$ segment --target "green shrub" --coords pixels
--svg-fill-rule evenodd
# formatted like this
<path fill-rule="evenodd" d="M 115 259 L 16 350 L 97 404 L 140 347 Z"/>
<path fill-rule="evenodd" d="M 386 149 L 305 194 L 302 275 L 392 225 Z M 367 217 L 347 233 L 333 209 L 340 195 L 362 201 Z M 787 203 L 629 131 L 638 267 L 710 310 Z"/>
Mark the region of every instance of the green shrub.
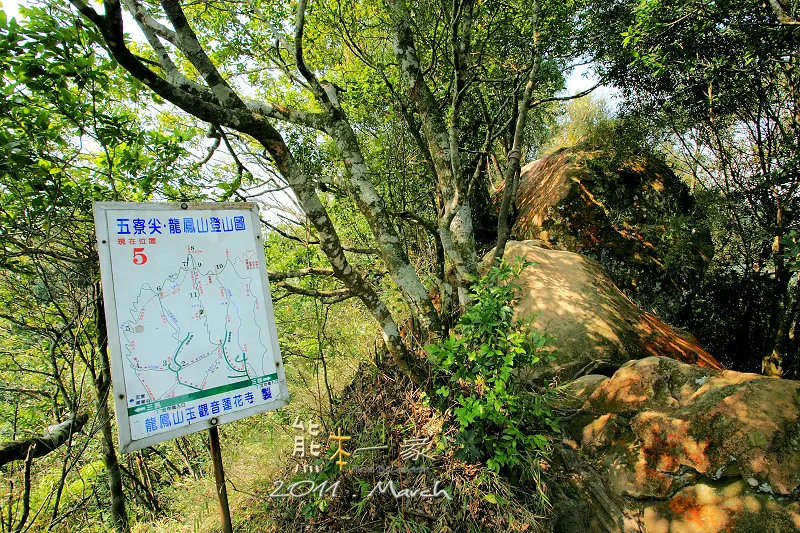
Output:
<path fill-rule="evenodd" d="M 426 347 L 433 372 L 433 398 L 440 408 L 451 409 L 458 428 L 456 443 L 458 447 L 457 458 L 470 461 L 484 460 L 491 471 L 519 474 L 525 464 L 547 455 L 549 442 L 542 429 L 557 429 L 557 421 L 551 412 L 549 392 L 531 393 L 522 387 L 515 369 L 539 363 L 543 357 L 552 357 L 551 352 L 545 350 L 551 338 L 512 320 L 513 314 L 512 306 L 517 300 L 518 287 L 511 282 L 529 262 L 514 266 L 503 265 L 494 267 L 471 287 L 472 301 L 449 337 L 437 344 Z"/>

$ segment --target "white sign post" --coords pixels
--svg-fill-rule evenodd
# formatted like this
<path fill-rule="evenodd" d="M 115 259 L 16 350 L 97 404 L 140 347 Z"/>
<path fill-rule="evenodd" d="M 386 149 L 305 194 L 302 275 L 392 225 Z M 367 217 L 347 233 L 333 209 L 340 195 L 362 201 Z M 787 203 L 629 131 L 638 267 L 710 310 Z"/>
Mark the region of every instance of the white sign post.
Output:
<path fill-rule="evenodd" d="M 253 203 L 175 204 L 100 202 L 94 206 L 110 352 L 121 452 L 128 452 L 285 405 L 288 397 L 268 283 L 258 210 Z"/>
<path fill-rule="evenodd" d="M 93 204 L 96 226 L 120 446 L 124 453 L 209 428 L 216 468 L 219 453 L 217 425 L 286 405 L 288 394 L 269 289 L 258 209 L 253 203 L 174 204 L 103 202 Z M 224 479 L 220 488 L 220 500 L 224 495 Z"/>

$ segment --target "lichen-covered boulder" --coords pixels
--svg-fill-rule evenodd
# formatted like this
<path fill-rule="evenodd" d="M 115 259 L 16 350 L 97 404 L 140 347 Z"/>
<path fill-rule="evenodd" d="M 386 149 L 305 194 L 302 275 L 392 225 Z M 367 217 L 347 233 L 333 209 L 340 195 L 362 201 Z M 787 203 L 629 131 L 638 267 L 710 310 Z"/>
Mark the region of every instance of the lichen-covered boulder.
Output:
<path fill-rule="evenodd" d="M 553 248 L 577 252 L 599 261 L 617 286 L 647 308 L 656 307 L 663 317 L 681 313 L 687 305 L 685 293 L 696 289 L 714 252 L 705 217 L 696 209 L 689 189 L 660 157 L 610 141 L 598 143 L 587 143 L 558 150 L 523 167 L 515 200 L 517 214 L 512 230 L 514 239 L 540 239 Z"/>
<path fill-rule="evenodd" d="M 570 440 L 595 467 L 610 494 L 638 503 L 627 508 L 645 532 L 800 531 L 800 382 L 689 365 L 666 357 L 651 357 L 627 363 L 608 379 L 586 377 L 572 389 L 583 403 L 581 410 L 567 426 Z"/>
<path fill-rule="evenodd" d="M 523 270 L 517 282 L 521 288 L 521 297 L 514 309 L 519 320 L 532 319 L 532 326 L 555 337 L 554 346 L 558 352 L 555 361 L 532 368 L 530 377 L 534 379 L 542 375 L 558 375 L 565 380 L 600 370 L 609 374 L 628 361 L 656 355 L 713 368 L 721 368 L 720 363 L 703 349 L 692 337 L 678 332 L 652 315 L 643 311 L 617 289 L 597 262 L 575 253 L 549 249 L 538 246 L 535 241 L 512 241 L 507 244 L 504 256 L 506 262 L 529 261 L 534 263 Z"/>
<path fill-rule="evenodd" d="M 641 518 L 642 527 L 638 530 L 644 533 L 715 533 L 728 532 L 751 533 L 787 533 L 800 531 L 800 502 L 787 500 L 778 500 L 771 495 L 753 491 L 744 481 L 739 480 L 726 483 L 698 483 L 684 488 L 666 501 L 657 501 L 644 507 Z"/>

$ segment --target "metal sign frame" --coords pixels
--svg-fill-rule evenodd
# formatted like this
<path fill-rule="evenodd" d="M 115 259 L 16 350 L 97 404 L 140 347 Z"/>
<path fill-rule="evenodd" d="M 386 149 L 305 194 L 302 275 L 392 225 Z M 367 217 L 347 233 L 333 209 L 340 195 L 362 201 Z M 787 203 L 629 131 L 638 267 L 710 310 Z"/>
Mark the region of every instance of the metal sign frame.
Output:
<path fill-rule="evenodd" d="M 289 395 L 279 346 L 261 233 L 261 225 L 257 205 L 253 203 L 148 203 L 123 202 L 95 202 L 93 205 L 102 282 L 114 394 L 114 403 L 117 420 L 120 449 L 123 454 L 250 416 L 262 412 L 280 408 L 288 403 Z M 134 210 L 145 212 L 174 211 L 195 211 L 240 210 L 245 217 L 248 212 L 253 235 L 253 245 L 261 264 L 258 269 L 263 290 L 263 311 L 266 315 L 270 344 L 267 348 L 275 357 L 278 394 L 270 401 L 227 413 L 221 412 L 204 420 L 188 423 L 175 429 L 138 439 L 132 439 L 128 407 L 128 398 L 125 381 L 120 322 L 116 299 L 114 274 L 112 268 L 111 251 L 112 239 L 117 237 L 109 234 L 109 211 Z M 257 386 L 256 379 L 252 379 L 252 386 Z M 119 282 L 129 284 L 131 280 Z"/>

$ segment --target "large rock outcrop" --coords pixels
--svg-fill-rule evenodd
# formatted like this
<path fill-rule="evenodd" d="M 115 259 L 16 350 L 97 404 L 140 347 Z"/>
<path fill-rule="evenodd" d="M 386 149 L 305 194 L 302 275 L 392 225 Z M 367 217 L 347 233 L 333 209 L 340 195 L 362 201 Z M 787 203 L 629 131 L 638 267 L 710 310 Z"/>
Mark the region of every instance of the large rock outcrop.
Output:
<path fill-rule="evenodd" d="M 522 291 L 521 298 L 515 308 L 518 317 L 532 317 L 532 326 L 555 337 L 554 345 L 558 352 L 557 361 L 531 369 L 531 378 L 555 374 L 566 380 L 591 372 L 611 373 L 628 361 L 655 355 L 670 357 L 682 361 L 712 368 L 721 368 L 720 363 L 689 336 L 678 332 L 654 316 L 641 310 L 615 286 L 598 263 L 579 254 L 543 248 L 534 241 L 516 242 L 508 242 L 504 257 L 505 261 L 531 261 L 536 263 L 524 269 L 518 281 Z"/>
<path fill-rule="evenodd" d="M 713 253 L 713 247 L 705 218 L 695 207 L 689 189 L 657 155 L 626 146 L 615 137 L 605 143 L 587 143 L 558 150 L 523 167 L 515 200 L 516 216 L 512 231 L 513 239 L 541 239 L 548 247 L 580 253 L 601 263 L 617 287 L 647 309 L 656 309 L 660 315 L 671 320 L 684 320 L 692 308 L 691 295 L 695 293 Z"/>
<path fill-rule="evenodd" d="M 555 336 L 556 361 L 530 370 L 533 379 L 551 375 L 573 380 L 559 403 L 565 432 L 564 442 L 556 446 L 555 458 L 564 491 L 559 495 L 553 529 L 560 532 L 589 531 L 660 533 L 777 532 L 800 531 L 800 382 L 724 370 L 694 339 L 678 332 L 642 310 L 617 289 L 597 263 L 578 254 L 544 248 L 533 241 L 508 243 L 505 261 L 532 261 L 517 280 L 523 292 L 515 310 L 520 321 L 532 316 L 532 326 Z"/>
<path fill-rule="evenodd" d="M 571 385 L 573 400 L 582 406 L 567 422 L 568 442 L 579 457 L 569 459 L 578 496 L 574 503 L 562 505 L 554 528 L 558 531 L 574 530 L 577 520 L 587 531 L 696 532 L 781 532 L 800 531 L 800 382 L 689 365 L 661 356 L 628 362 L 611 377 L 586 376 Z"/>
<path fill-rule="evenodd" d="M 583 145 L 558 150 L 523 167 L 515 200 L 517 212 L 511 235 L 518 239 L 540 239 L 554 247 L 582 253 L 596 258 L 605 257 L 627 265 L 631 275 L 635 277 L 634 266 L 641 277 L 653 277 L 676 260 L 692 263 L 685 269 L 702 270 L 713 252 L 711 241 L 701 216 L 696 214 L 689 190 L 663 161 L 653 154 L 643 154 L 614 148 Z M 671 225 L 680 219 L 684 225 Z"/>

